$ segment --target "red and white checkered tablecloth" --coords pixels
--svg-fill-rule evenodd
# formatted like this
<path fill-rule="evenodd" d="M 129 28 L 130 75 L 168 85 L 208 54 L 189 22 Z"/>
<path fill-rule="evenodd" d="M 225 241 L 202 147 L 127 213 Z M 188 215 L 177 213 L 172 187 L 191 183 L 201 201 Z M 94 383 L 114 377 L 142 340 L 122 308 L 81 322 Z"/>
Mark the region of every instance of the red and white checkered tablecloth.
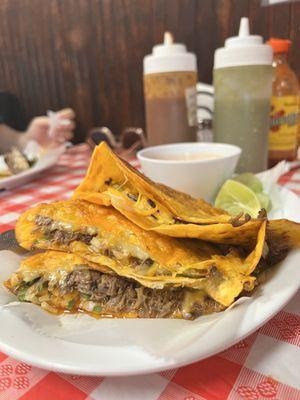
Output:
<path fill-rule="evenodd" d="M 253 334 L 227 350 L 210 358 L 185 367 L 160 373 L 131 377 L 112 378 L 75 376 L 52 372 L 36 368 L 11 358 L 0 352 L 0 400 L 12 400 L 16 399 L 31 400 L 59 400 L 63 399 L 72 400 L 91 399 L 99 400 L 198 400 L 202 399 L 211 400 L 255 400 L 280 399 L 295 400 L 300 399 L 300 291 L 294 299 L 270 321 Z M 88 162 L 89 154 L 83 146 L 63 155 L 56 166 L 43 174 L 40 178 L 20 188 L 0 193 L 0 232 L 11 229 L 19 215 L 27 208 L 39 202 L 68 198 L 84 176 Z M 281 179 L 282 184 L 300 194 L 300 170 L 294 170 Z"/>

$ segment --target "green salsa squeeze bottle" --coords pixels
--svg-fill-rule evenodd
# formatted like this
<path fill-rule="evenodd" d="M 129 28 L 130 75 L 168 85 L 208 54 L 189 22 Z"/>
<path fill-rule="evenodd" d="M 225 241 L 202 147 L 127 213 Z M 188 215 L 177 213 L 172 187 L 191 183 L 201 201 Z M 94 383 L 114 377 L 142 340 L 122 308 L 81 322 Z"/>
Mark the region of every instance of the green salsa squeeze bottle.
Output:
<path fill-rule="evenodd" d="M 237 167 L 237 172 L 258 172 L 267 169 L 268 147 L 269 117 L 272 88 L 272 50 L 271 46 L 264 44 L 261 36 L 250 35 L 248 18 L 242 18 L 238 36 L 229 38 L 225 41 L 225 47 L 216 50 L 214 60 L 214 82 L 215 97 L 213 126 L 214 130 L 214 140 L 218 142 L 234 144 L 242 148 L 242 154 Z"/>

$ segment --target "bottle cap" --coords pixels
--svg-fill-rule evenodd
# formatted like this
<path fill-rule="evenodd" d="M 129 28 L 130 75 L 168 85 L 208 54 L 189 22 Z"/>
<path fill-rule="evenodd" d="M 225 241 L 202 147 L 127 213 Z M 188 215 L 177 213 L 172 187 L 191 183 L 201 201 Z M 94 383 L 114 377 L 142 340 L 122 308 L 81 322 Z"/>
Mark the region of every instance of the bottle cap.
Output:
<path fill-rule="evenodd" d="M 197 71 L 197 64 L 196 57 L 194 53 L 187 52 L 186 46 L 184 44 L 174 43 L 173 35 L 169 32 L 164 32 L 164 42 L 161 44 L 155 45 L 152 50 L 152 54 L 148 55 L 144 57 L 144 74 L 158 73 L 163 72 L 188 71 Z"/>
<path fill-rule="evenodd" d="M 249 28 L 249 22 L 248 18 L 242 17 L 240 23 L 239 32 L 238 36 L 231 37 L 225 40 L 225 46 L 216 50 L 214 58 L 214 69 L 236 66 L 253 65 L 271 65 L 273 56 L 271 45 L 263 44 L 263 38 L 258 35 L 250 35 Z"/>
<path fill-rule="evenodd" d="M 274 53 L 287 53 L 290 47 L 291 43 L 291 41 L 287 39 L 271 38 L 266 42 L 272 47 Z"/>

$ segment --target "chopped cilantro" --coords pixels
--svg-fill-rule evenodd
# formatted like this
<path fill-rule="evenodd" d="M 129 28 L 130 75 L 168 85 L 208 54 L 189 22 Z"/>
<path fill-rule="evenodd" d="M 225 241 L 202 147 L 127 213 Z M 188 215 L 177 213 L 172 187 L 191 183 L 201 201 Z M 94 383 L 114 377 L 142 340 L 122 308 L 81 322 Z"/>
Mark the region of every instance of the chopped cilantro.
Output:
<path fill-rule="evenodd" d="M 84 293 L 83 294 L 82 292 L 81 297 L 86 300 L 90 300 L 91 296 L 91 295 Z"/>
<path fill-rule="evenodd" d="M 38 288 L 38 292 L 42 292 L 44 289 L 48 287 L 48 281 L 44 281 L 43 283 L 43 281 L 39 284 Z"/>
<path fill-rule="evenodd" d="M 69 310 L 72 310 L 73 306 L 74 307 L 76 300 L 77 299 L 73 299 L 69 301 L 67 305 L 67 309 Z"/>
<path fill-rule="evenodd" d="M 93 312 L 97 313 L 101 313 L 102 309 L 102 307 L 98 305 L 96 305 L 95 307 L 94 305 Z"/>
<path fill-rule="evenodd" d="M 17 296 L 19 301 L 25 301 L 25 298 L 28 287 L 24 286 L 26 287 L 21 287 L 18 292 Z"/>

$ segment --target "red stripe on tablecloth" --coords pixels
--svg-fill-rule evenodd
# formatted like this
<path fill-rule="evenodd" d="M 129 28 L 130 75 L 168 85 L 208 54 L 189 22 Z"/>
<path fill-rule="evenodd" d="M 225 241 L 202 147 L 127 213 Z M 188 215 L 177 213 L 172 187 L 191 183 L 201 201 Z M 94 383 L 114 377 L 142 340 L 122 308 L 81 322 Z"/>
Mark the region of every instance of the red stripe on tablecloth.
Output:
<path fill-rule="evenodd" d="M 298 189 L 292 189 L 291 187 L 290 191 L 291 190 L 296 194 L 299 196 L 300 196 L 300 190 Z"/>
<path fill-rule="evenodd" d="M 279 184 L 283 184 L 284 185 L 286 183 L 295 183 L 299 184 L 300 183 L 300 179 L 298 178 L 293 178 L 291 179 L 287 177 L 282 177 L 284 178 L 280 178 L 279 183 Z"/>
<path fill-rule="evenodd" d="M 15 224 L 1 224 L 0 227 L 0 233 L 6 232 L 8 230 L 14 229 Z"/>
<path fill-rule="evenodd" d="M 176 373 L 171 381 L 201 396 L 208 400 L 225 399 L 227 398 L 241 370 L 242 366 L 218 356 L 215 356 L 199 362 L 180 369 Z"/>
<path fill-rule="evenodd" d="M 9 357 L 5 354 L 0 352 L 0 363 L 3 361 Z"/>
<path fill-rule="evenodd" d="M 56 374 L 52 372 L 50 372 L 26 393 L 19 399 L 26 400 L 82 400 L 87 398 L 87 394 L 83 392 L 79 389 L 62 378 Z"/>
<path fill-rule="evenodd" d="M 285 182 L 288 181 L 293 181 L 299 179 L 299 169 L 294 169 L 290 171 L 283 175 L 279 178 L 279 183 Z"/>

